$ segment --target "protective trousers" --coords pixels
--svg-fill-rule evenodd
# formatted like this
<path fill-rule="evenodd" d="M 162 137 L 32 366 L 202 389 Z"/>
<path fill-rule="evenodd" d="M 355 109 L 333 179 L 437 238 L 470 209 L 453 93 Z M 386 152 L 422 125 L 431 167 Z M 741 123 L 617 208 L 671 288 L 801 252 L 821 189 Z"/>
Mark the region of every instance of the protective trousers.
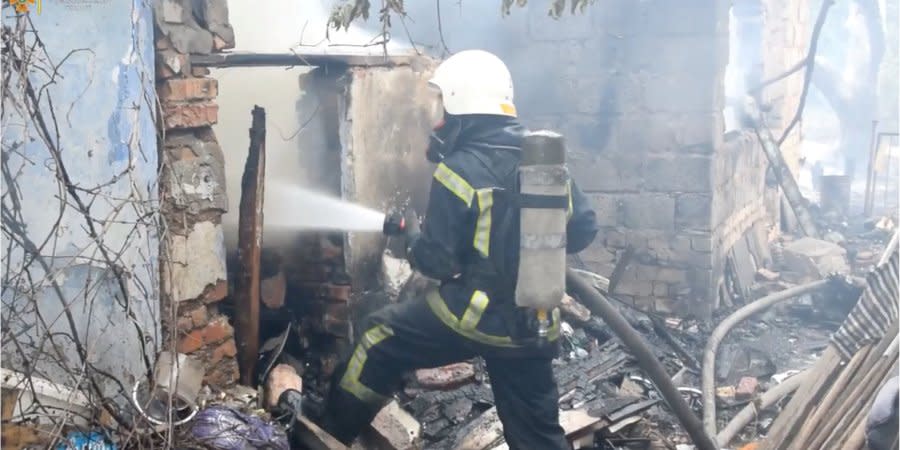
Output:
<path fill-rule="evenodd" d="M 322 422 L 323 428 L 349 446 L 400 386 L 402 374 L 420 368 L 433 368 L 470 359 L 477 355 L 484 357 L 490 379 L 497 411 L 503 425 L 506 442 L 511 450 L 529 449 L 556 450 L 571 449 L 559 423 L 558 390 L 552 371 L 552 358 L 504 357 L 505 349 L 489 348 L 459 335 L 441 322 L 424 301 L 415 300 L 388 306 L 371 315 L 357 346 L 351 356 L 339 366 L 335 373 Z"/>

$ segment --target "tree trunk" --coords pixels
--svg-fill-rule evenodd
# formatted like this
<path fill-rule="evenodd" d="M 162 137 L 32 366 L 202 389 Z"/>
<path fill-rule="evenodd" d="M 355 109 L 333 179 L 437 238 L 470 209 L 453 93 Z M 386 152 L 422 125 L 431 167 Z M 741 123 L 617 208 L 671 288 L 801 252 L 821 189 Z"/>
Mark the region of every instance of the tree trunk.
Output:
<path fill-rule="evenodd" d="M 869 136 L 872 122 L 877 117 L 878 107 L 877 97 L 878 75 L 885 48 L 884 43 L 884 31 L 881 25 L 881 16 L 877 0 L 855 0 L 863 17 L 866 27 L 865 37 L 870 51 L 867 63 L 858 67 L 859 71 L 853 86 L 844 86 L 841 82 L 842 75 L 832 66 L 822 59 L 817 60 L 812 81 L 829 103 L 839 120 L 841 136 L 838 150 L 843 160 L 845 175 L 859 175 L 866 167 L 869 144 Z M 847 52 L 855 51 L 859 47 L 850 42 Z"/>

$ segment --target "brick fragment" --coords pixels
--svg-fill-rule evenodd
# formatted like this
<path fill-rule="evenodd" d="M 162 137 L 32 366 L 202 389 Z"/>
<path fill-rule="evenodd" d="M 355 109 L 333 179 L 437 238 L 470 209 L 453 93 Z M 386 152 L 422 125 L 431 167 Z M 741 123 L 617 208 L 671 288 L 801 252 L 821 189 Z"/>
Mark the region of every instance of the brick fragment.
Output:
<path fill-rule="evenodd" d="M 201 306 L 189 312 L 190 319 L 194 327 L 201 327 L 205 326 L 208 322 L 208 318 L 207 309 L 205 306 Z"/>
<path fill-rule="evenodd" d="M 159 87 L 158 91 L 161 101 L 166 102 L 175 102 L 197 100 L 207 100 L 215 98 L 218 92 L 218 87 L 217 80 L 213 78 L 177 78 L 167 80 Z"/>
<path fill-rule="evenodd" d="M 204 67 L 192 67 L 191 70 L 191 75 L 195 77 L 201 77 L 210 75 L 211 71 L 208 68 Z"/>
<path fill-rule="evenodd" d="M 188 55 L 180 53 L 173 49 L 168 49 L 157 52 L 156 61 L 156 79 L 167 79 L 190 72 L 190 63 Z"/>
<path fill-rule="evenodd" d="M 218 280 L 211 290 L 209 290 L 204 297 L 204 301 L 207 303 L 211 303 L 220 301 L 226 297 L 228 293 L 228 284 L 227 280 Z"/>
<path fill-rule="evenodd" d="M 234 330 L 225 317 L 219 317 L 203 328 L 203 342 L 207 344 L 220 342 L 234 335 Z"/>
<path fill-rule="evenodd" d="M 190 317 L 179 317 L 177 320 L 177 326 L 178 330 L 183 332 L 187 332 L 193 329 L 194 327 L 193 323 Z"/>
<path fill-rule="evenodd" d="M 740 400 L 746 400 L 752 398 L 756 392 L 758 385 L 758 380 L 754 377 L 744 377 L 740 379 L 740 380 L 735 390 L 735 399 Z"/>
<path fill-rule="evenodd" d="M 166 129 L 178 129 L 195 128 L 209 126 L 217 123 L 218 119 L 218 104 L 208 101 L 197 103 L 169 103 L 164 105 L 164 122 Z"/>
<path fill-rule="evenodd" d="M 289 389 L 293 389 L 302 392 L 302 379 L 293 367 L 287 364 L 279 364 L 273 368 L 266 382 L 266 391 L 265 395 L 266 401 L 266 405 L 270 408 L 277 406 L 278 400 L 282 393 Z"/>
<path fill-rule="evenodd" d="M 589 321 L 591 316 L 590 310 L 576 301 L 568 295 L 564 295 L 560 308 L 561 312 L 570 319 L 582 323 Z"/>
<path fill-rule="evenodd" d="M 416 379 L 419 384 L 425 388 L 441 390 L 451 390 L 474 380 L 475 374 L 473 365 L 469 363 L 464 362 L 441 367 L 429 369 L 420 369 L 415 372 Z"/>
<path fill-rule="evenodd" d="M 204 344 L 203 336 L 204 334 L 204 329 L 197 329 L 182 337 L 179 340 L 176 347 L 177 352 L 182 353 L 192 353 L 202 348 Z"/>
<path fill-rule="evenodd" d="M 235 341 L 234 339 L 229 339 L 214 349 L 212 355 L 211 362 L 215 363 L 220 361 L 225 358 L 233 358 L 236 356 L 237 352 Z"/>
<path fill-rule="evenodd" d="M 217 52 L 222 50 L 234 48 L 235 45 L 233 41 L 230 42 L 217 35 L 213 35 L 213 50 Z"/>

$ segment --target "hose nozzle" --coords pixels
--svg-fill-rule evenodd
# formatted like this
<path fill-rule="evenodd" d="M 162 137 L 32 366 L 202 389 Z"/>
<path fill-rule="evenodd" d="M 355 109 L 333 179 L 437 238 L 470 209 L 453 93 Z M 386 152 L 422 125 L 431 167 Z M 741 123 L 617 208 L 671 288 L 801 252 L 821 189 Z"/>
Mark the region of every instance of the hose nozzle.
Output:
<path fill-rule="evenodd" d="M 403 215 L 398 213 L 392 213 L 385 216 L 385 220 L 383 226 L 383 233 L 388 236 L 396 236 L 404 234 L 406 230 L 406 221 Z"/>

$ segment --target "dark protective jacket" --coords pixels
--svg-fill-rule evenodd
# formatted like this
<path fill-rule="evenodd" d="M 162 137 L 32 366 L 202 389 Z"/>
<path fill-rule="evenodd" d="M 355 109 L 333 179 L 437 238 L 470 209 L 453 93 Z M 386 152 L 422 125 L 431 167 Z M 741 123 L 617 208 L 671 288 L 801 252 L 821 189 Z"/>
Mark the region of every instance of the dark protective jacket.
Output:
<path fill-rule="evenodd" d="M 515 190 L 521 143 L 526 130 L 514 118 L 483 116 L 465 122 L 450 152 L 436 168 L 432 182 L 429 203 L 419 236 L 409 246 L 409 259 L 413 267 L 426 276 L 441 281 L 440 289 L 428 295 L 427 301 L 433 313 L 451 329 L 477 343 L 492 347 L 515 348 L 522 346 L 513 321 L 515 280 L 518 264 L 518 213 L 509 194 Z M 569 198 L 567 234 L 567 253 L 576 253 L 586 248 L 593 240 L 597 232 L 596 217 L 583 194 L 572 180 L 569 184 Z M 548 339 L 555 341 L 559 334 L 559 312 L 554 310 Z"/>

